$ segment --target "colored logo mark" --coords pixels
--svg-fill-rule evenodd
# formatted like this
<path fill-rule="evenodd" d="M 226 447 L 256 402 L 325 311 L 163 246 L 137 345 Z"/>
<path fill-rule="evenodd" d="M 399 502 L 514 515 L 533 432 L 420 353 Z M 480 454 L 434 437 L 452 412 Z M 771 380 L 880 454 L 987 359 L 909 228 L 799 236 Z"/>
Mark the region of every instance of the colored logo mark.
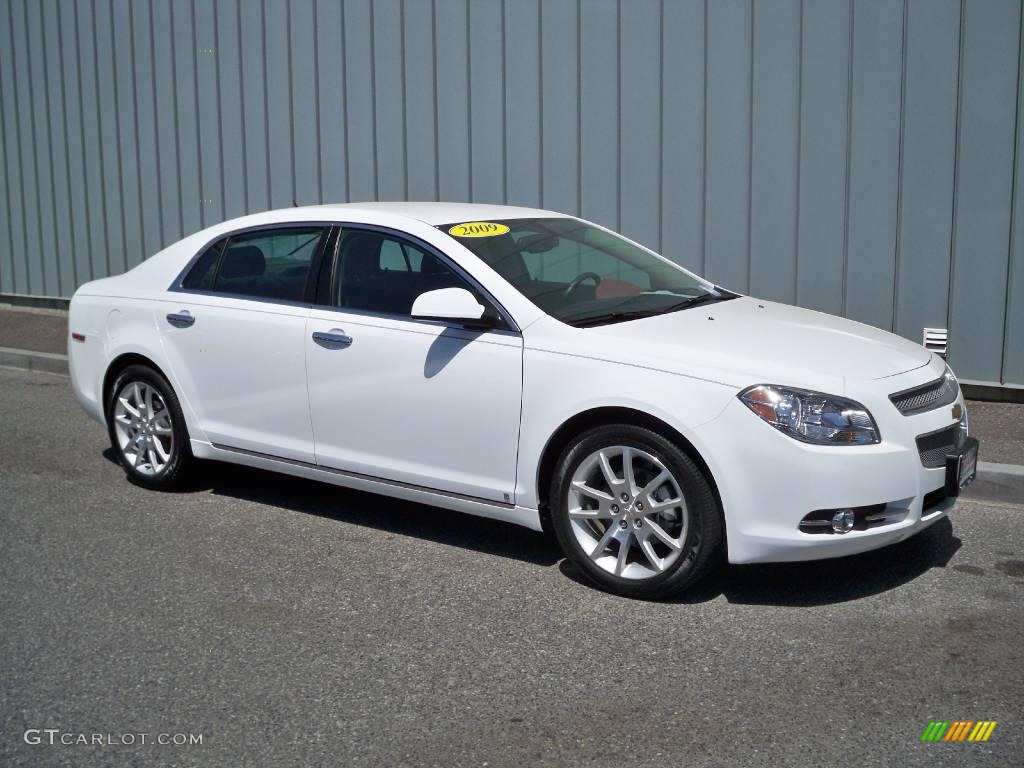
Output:
<path fill-rule="evenodd" d="M 949 741 L 965 741 L 980 742 L 988 740 L 997 724 L 997 721 L 931 721 L 922 734 L 921 741 L 926 742 Z"/>

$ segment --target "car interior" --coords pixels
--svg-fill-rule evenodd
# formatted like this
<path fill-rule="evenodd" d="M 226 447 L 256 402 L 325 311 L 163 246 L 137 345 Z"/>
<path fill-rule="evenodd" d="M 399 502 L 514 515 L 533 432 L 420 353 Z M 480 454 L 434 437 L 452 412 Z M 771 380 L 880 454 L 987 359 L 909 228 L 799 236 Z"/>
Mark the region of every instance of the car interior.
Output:
<path fill-rule="evenodd" d="M 361 231 L 348 231 L 343 234 L 338 254 L 332 302 L 334 306 L 397 315 L 409 315 L 416 297 L 427 291 L 452 287 L 469 287 L 453 271 L 434 255 L 422 251 L 409 244 L 375 232 Z"/>

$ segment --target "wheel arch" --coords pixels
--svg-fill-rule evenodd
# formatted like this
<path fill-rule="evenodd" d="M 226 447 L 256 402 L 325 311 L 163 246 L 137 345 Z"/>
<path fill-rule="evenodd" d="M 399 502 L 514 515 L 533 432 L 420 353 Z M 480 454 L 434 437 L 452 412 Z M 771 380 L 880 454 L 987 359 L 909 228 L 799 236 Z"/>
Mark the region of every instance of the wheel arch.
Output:
<path fill-rule="evenodd" d="M 106 418 L 111 389 L 118 375 L 129 366 L 137 364 L 146 366 L 154 370 L 170 383 L 170 379 L 160 366 L 150 358 L 137 352 L 127 352 L 119 355 L 113 359 L 107 367 L 103 380 L 101 394 L 104 418 Z"/>
<path fill-rule="evenodd" d="M 549 531 L 550 502 L 549 495 L 550 487 L 558 460 L 574 437 L 594 427 L 618 424 L 627 424 L 639 426 L 649 429 L 677 446 L 702 470 L 712 490 L 722 522 L 724 546 L 725 522 L 722 500 L 717 481 L 710 467 L 698 450 L 681 432 L 663 420 L 643 411 L 632 408 L 619 406 L 600 406 L 578 413 L 561 424 L 550 437 L 541 454 L 537 472 L 537 497 L 539 501 L 539 511 L 543 527 Z"/>

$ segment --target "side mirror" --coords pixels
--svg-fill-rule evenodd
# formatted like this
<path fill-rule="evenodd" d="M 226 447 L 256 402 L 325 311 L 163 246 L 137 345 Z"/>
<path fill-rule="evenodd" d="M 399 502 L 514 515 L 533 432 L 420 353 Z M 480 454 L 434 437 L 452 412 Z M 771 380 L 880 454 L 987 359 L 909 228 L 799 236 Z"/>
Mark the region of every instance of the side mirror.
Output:
<path fill-rule="evenodd" d="M 493 320 L 471 292 L 463 288 L 453 287 L 428 291 L 418 296 L 414 301 L 411 312 L 413 317 L 423 319 L 457 321 L 476 327 L 482 326 L 493 327 Z"/>

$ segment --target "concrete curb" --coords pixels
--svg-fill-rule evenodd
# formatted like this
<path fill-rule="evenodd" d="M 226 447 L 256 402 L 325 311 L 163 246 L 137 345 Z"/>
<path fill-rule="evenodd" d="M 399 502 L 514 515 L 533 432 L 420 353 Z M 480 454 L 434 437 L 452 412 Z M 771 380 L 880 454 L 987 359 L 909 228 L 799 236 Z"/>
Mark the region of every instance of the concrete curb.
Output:
<path fill-rule="evenodd" d="M 11 348 L 0 347 L 0 366 L 67 376 L 69 372 L 68 367 L 68 359 L 66 355 Z"/>
<path fill-rule="evenodd" d="M 1015 504 L 1024 504 L 1024 466 L 986 462 L 979 462 L 976 480 L 963 491 L 963 499 L 968 500 L 986 501 Z"/>
<path fill-rule="evenodd" d="M 974 482 L 963 491 L 963 498 L 967 500 L 986 501 L 1015 504 L 1024 504 L 1024 466 L 986 462 L 979 462 L 977 476 Z M 68 376 L 68 360 L 66 355 L 0 347 L 0 366 L 19 369 Z"/>

